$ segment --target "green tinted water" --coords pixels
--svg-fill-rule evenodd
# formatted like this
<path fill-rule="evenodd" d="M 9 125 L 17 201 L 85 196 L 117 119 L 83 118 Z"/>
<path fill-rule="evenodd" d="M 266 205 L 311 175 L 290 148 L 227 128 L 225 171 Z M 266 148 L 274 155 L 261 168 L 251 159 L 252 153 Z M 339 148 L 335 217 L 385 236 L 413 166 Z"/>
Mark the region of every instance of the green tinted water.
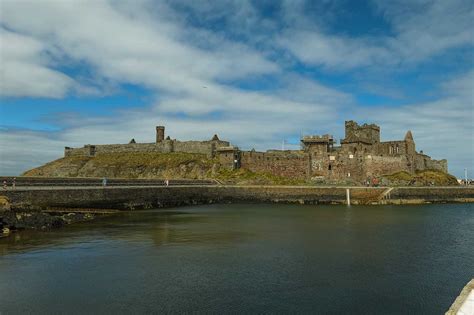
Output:
<path fill-rule="evenodd" d="M 474 206 L 470 204 L 446 205 L 414 206 L 372 206 L 368 207 L 277 205 L 212 205 L 129 213 L 48 232 L 17 233 L 12 237 L 0 240 L 0 313 L 139 313 L 188 312 L 213 313 L 233 312 L 246 313 L 380 313 L 418 313 L 441 314 L 447 310 L 466 282 L 474 277 Z"/>

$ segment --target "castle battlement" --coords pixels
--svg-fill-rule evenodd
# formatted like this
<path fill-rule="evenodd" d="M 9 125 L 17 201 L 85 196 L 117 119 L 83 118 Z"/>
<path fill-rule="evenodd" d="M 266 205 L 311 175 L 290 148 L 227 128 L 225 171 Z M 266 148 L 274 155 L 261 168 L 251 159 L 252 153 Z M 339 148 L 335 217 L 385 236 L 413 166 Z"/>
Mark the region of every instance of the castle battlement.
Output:
<path fill-rule="evenodd" d="M 269 150 L 265 152 L 249 151 L 243 151 L 229 142 L 220 140 L 216 134 L 210 140 L 198 141 L 181 141 L 165 136 L 165 126 L 156 126 L 156 143 L 137 143 L 133 140 L 126 144 L 112 144 L 98 145 L 88 144 L 81 148 L 65 147 L 65 156 L 82 156 L 93 157 L 100 154 L 108 154 L 128 152 L 151 152 L 162 153 L 181 152 L 202 154 L 212 158 L 216 158 L 222 166 L 232 169 L 246 169 L 256 172 L 264 172 L 279 176 L 303 179 L 316 178 L 323 178 L 333 180 L 351 180 L 361 182 L 365 181 L 368 177 L 391 174 L 401 171 L 413 173 L 419 170 L 434 169 L 447 172 L 447 160 L 433 160 L 427 154 L 416 152 L 412 132 L 408 131 L 403 140 L 380 142 L 380 127 L 374 124 L 366 124 L 360 125 L 353 121 L 345 121 L 345 138 L 341 140 L 341 146 L 334 147 L 334 138 L 331 134 L 317 135 L 306 135 L 301 138 L 302 150 Z"/>

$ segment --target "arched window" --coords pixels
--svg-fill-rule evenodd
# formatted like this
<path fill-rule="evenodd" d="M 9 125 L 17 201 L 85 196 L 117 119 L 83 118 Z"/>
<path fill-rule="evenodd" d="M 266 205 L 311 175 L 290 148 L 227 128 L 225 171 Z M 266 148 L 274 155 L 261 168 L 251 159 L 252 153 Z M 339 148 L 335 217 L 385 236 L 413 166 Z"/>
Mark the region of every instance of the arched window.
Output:
<path fill-rule="evenodd" d="M 396 152 L 398 155 L 399 151 L 399 146 L 397 143 L 396 148 Z"/>

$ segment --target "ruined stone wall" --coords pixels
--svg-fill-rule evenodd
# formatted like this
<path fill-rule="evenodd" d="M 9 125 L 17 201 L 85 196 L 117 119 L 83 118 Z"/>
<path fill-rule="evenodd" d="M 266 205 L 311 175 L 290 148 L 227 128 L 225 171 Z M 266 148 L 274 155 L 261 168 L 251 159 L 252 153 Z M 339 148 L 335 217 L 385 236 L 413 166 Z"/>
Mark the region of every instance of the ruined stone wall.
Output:
<path fill-rule="evenodd" d="M 410 172 L 407 162 L 407 156 L 370 156 L 365 158 L 364 162 L 364 166 L 366 171 L 367 176 L 376 176 L 381 175 L 392 174 L 397 172 L 402 171 Z"/>
<path fill-rule="evenodd" d="M 88 152 L 86 148 L 85 147 L 81 148 L 74 148 L 66 147 L 64 151 L 64 155 L 65 157 L 74 156 L 85 156 L 89 155 L 86 153 Z"/>
<path fill-rule="evenodd" d="M 220 149 L 218 149 L 216 153 L 220 164 L 227 169 L 232 170 L 239 168 L 240 168 L 241 153 L 239 149 L 235 147 L 229 146 L 225 147 L 220 147 Z"/>
<path fill-rule="evenodd" d="M 422 154 L 416 154 L 415 159 L 415 168 L 417 171 L 422 170 L 426 170 L 430 169 L 442 171 L 447 173 L 448 171 L 447 159 L 439 160 L 434 160 L 429 157 L 429 156 Z"/>
<path fill-rule="evenodd" d="M 360 143 L 343 143 L 339 149 L 335 151 L 344 152 L 349 155 L 350 154 L 354 155 L 363 154 L 377 154 L 377 148 L 376 150 L 377 145 L 373 145 L 362 143 L 358 142 Z"/>
<path fill-rule="evenodd" d="M 368 143 L 376 143 L 380 142 L 380 127 L 374 124 L 369 124 L 359 125 L 353 121 L 345 121 L 345 137 L 344 142 L 351 142 L 362 141 Z"/>
<path fill-rule="evenodd" d="M 364 166 L 364 154 L 360 153 L 354 154 L 354 152 L 340 149 L 336 151 L 331 152 L 325 155 L 311 155 L 311 178 L 323 177 L 326 179 L 338 181 L 351 181 L 362 182 L 366 177 Z"/>
<path fill-rule="evenodd" d="M 282 176 L 291 178 L 304 179 L 308 178 L 309 164 L 309 155 L 301 152 L 302 151 L 284 151 L 277 153 L 274 150 L 272 153 L 266 152 L 244 151 L 240 155 L 241 159 L 240 164 L 242 168 L 250 170 L 254 172 L 266 172 L 278 176 Z"/>
<path fill-rule="evenodd" d="M 205 154 L 209 156 L 214 156 L 215 150 L 219 147 L 225 146 L 229 146 L 231 144 L 226 141 L 184 141 L 182 142 L 177 140 L 174 144 L 174 151 L 179 152 L 196 153 Z"/>
<path fill-rule="evenodd" d="M 392 156 L 403 155 L 407 154 L 407 143 L 404 141 L 387 141 L 380 143 L 375 146 L 374 154 L 375 153 L 379 155 L 387 155 Z"/>
<path fill-rule="evenodd" d="M 155 143 L 138 143 L 120 144 L 92 145 L 87 145 L 82 148 L 65 148 L 65 156 L 93 156 L 97 154 L 122 153 L 135 152 L 155 152 L 162 153 L 177 152 L 196 153 L 205 154 L 212 157 L 217 147 L 222 146 L 228 146 L 230 142 L 222 141 L 185 141 L 183 142 L 175 140 L 165 140 Z"/>
<path fill-rule="evenodd" d="M 171 145 L 169 142 L 164 141 L 159 143 L 142 143 L 120 144 L 96 145 L 96 154 L 120 153 L 135 152 L 166 152 L 170 149 Z"/>

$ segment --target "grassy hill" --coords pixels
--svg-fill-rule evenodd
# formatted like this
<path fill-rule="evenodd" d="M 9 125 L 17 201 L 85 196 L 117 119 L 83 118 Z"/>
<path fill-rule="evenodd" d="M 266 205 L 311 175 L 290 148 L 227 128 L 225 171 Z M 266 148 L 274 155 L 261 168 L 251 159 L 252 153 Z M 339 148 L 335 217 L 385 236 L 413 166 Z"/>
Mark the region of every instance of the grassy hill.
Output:
<path fill-rule="evenodd" d="M 216 159 L 212 159 L 202 154 L 172 152 L 174 153 L 118 153 L 103 155 L 98 155 L 93 157 L 77 156 L 64 157 L 48 163 L 42 166 L 29 170 L 21 175 L 26 176 L 65 177 L 97 177 L 120 178 L 150 178 L 187 179 L 203 179 L 214 178 L 230 184 L 268 184 L 272 185 L 303 184 L 304 182 L 265 173 L 257 173 L 246 170 L 232 171 L 222 167 Z"/>
<path fill-rule="evenodd" d="M 245 169 L 229 170 L 221 166 L 217 159 L 212 159 L 203 154 L 172 152 L 174 153 L 118 153 L 99 155 L 93 157 L 73 156 L 61 158 L 34 169 L 25 172 L 23 176 L 70 177 L 97 177 L 120 178 L 136 178 L 201 179 L 217 179 L 225 183 L 232 184 L 290 185 L 305 185 L 310 183 L 300 180 L 259 172 L 253 172 Z M 399 172 L 389 175 L 382 176 L 380 184 L 390 186 L 428 186 L 433 185 L 437 186 L 458 185 L 455 176 L 434 170 L 426 170 L 411 174 L 404 172 Z"/>
<path fill-rule="evenodd" d="M 98 177 L 121 178 L 183 178 L 198 179 L 207 178 L 211 172 L 215 161 L 204 156 L 206 155 L 186 153 L 116 153 L 114 154 L 98 155 L 93 157 L 77 156 L 73 156 L 61 158 L 34 169 L 24 172 L 24 176 L 76 177 Z"/>
<path fill-rule="evenodd" d="M 436 170 L 425 170 L 421 171 L 417 171 L 414 175 L 403 171 L 388 175 L 384 175 L 383 178 L 384 184 L 394 186 L 449 186 L 458 185 L 457 179 L 453 175 Z"/>

